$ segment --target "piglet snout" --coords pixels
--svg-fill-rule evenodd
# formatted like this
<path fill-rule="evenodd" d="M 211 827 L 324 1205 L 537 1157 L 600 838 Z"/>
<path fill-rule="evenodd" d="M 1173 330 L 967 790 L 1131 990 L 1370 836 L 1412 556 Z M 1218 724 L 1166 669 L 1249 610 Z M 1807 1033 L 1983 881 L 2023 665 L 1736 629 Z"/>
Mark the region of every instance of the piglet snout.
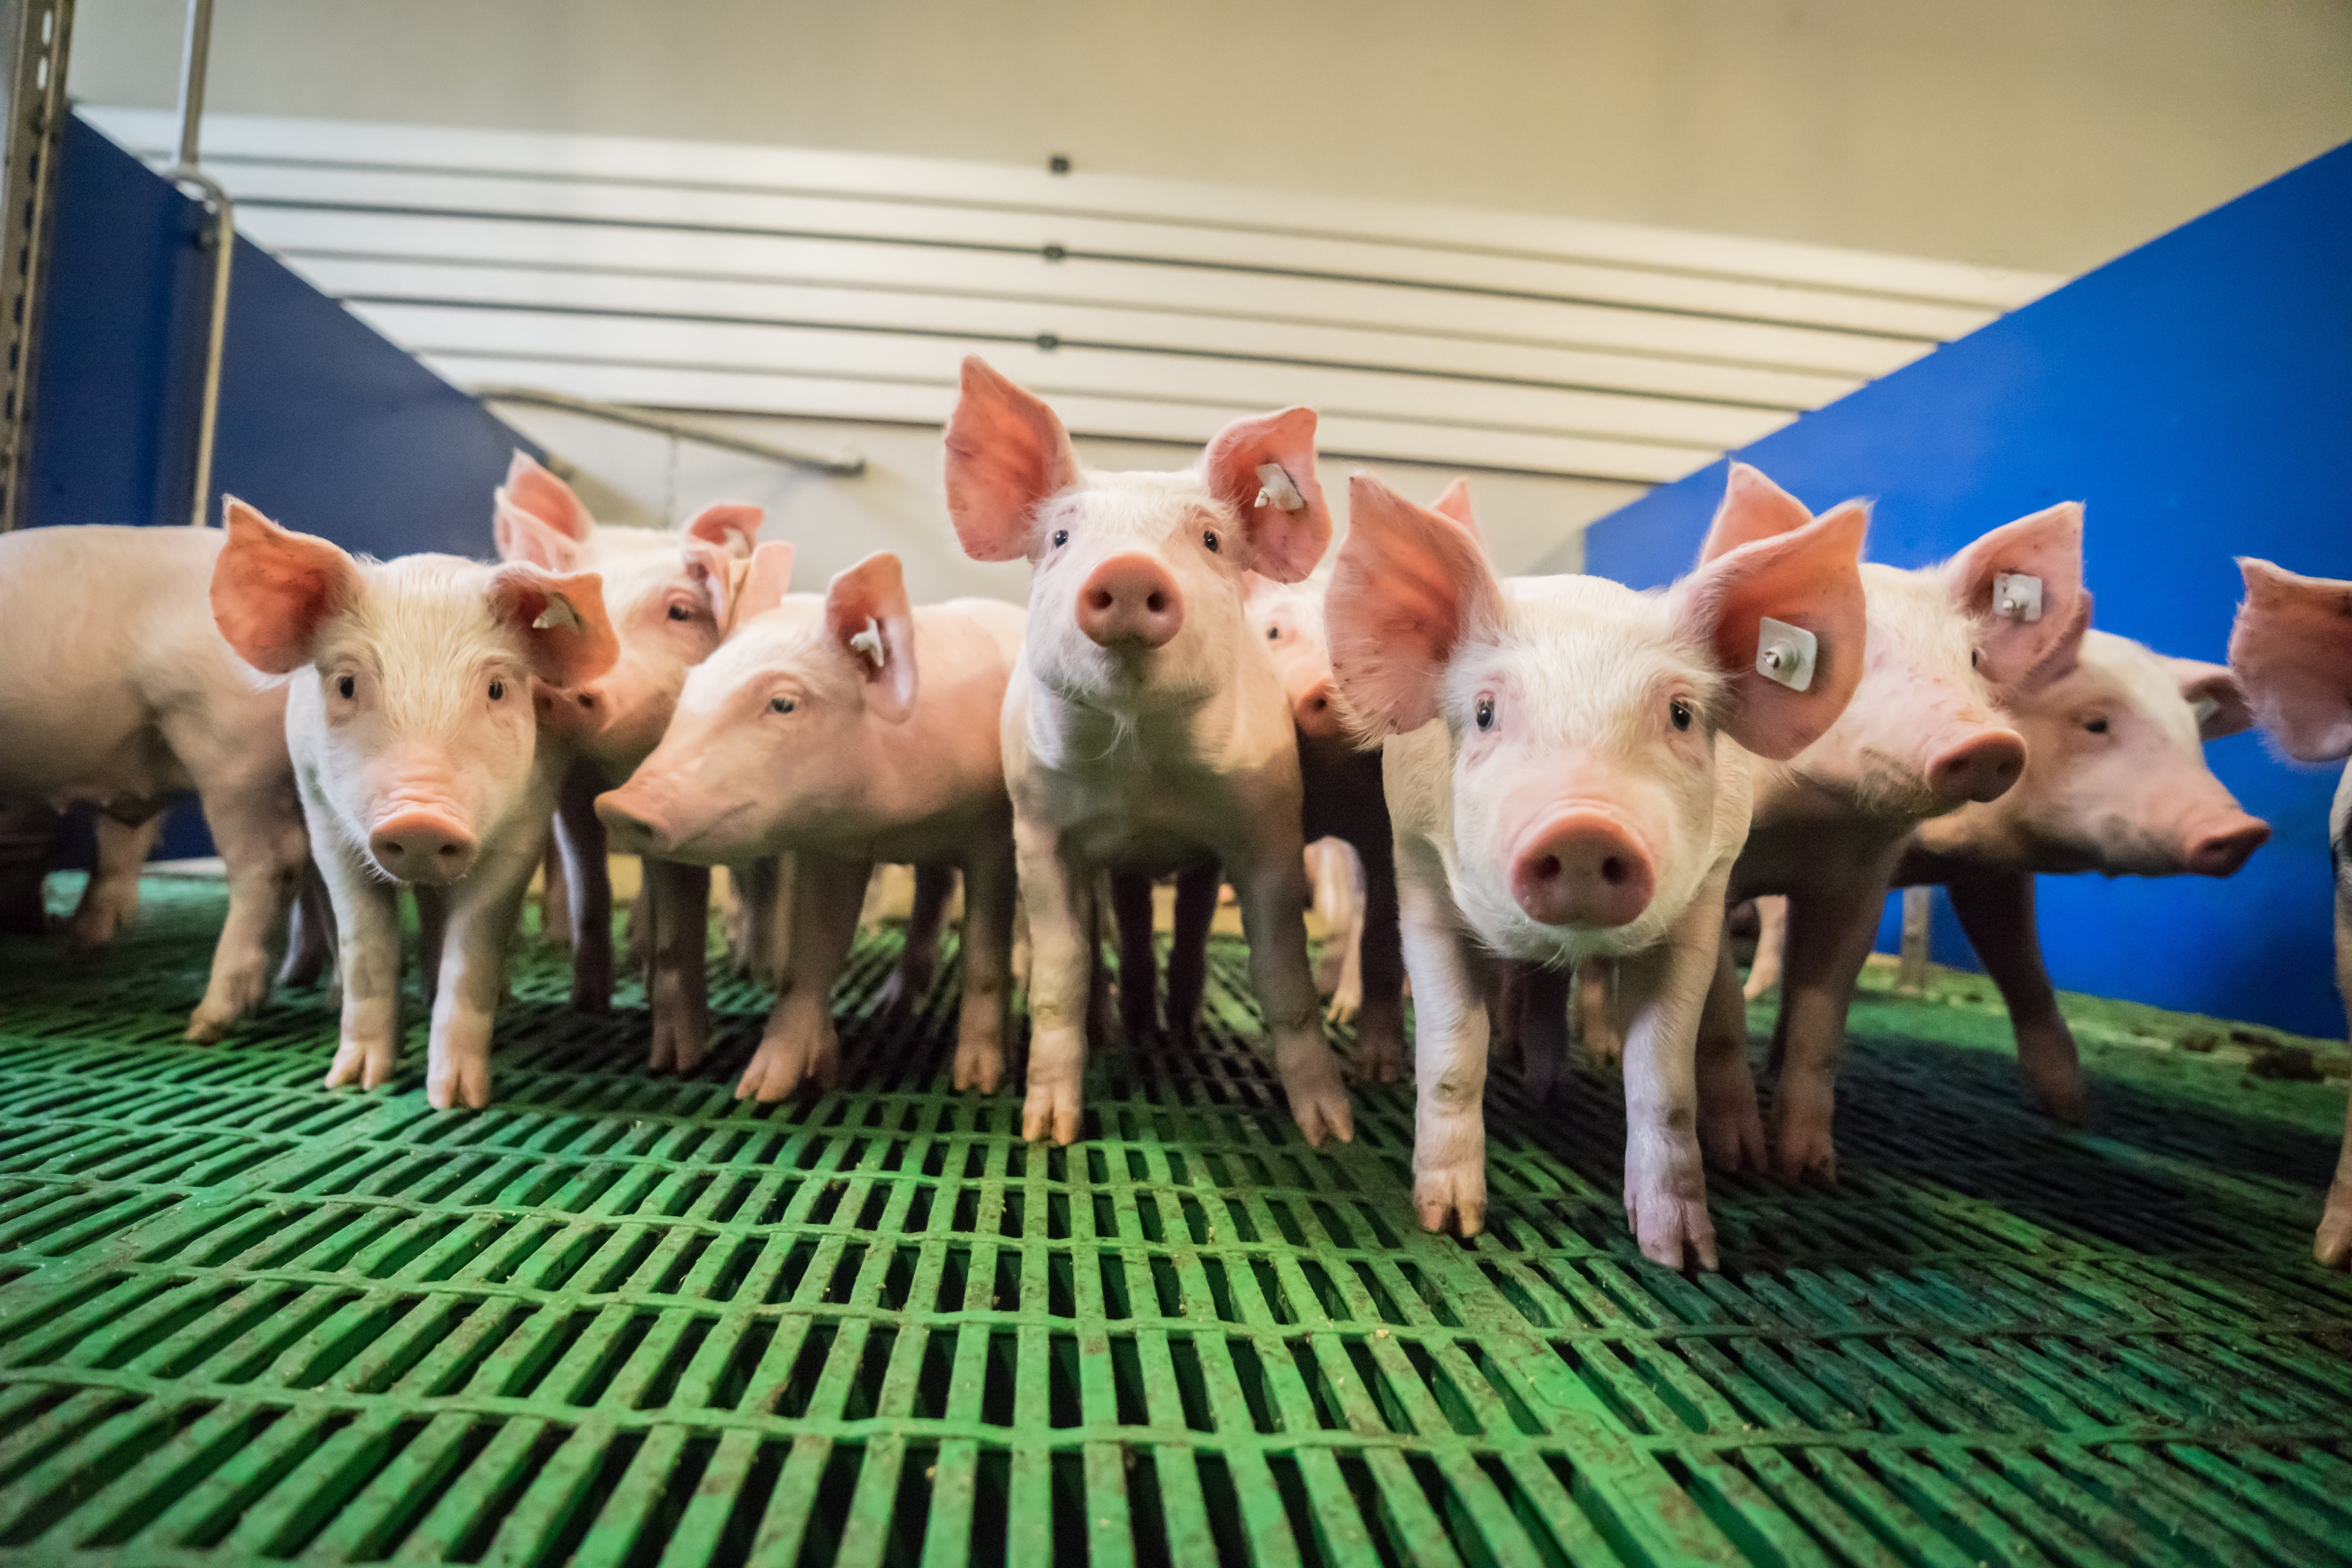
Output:
<path fill-rule="evenodd" d="M 673 847 L 672 836 L 644 804 L 627 799 L 623 792 L 615 791 L 599 796 L 595 803 L 596 814 L 606 828 L 611 847 L 624 853 L 659 855 Z"/>
<path fill-rule="evenodd" d="M 1649 856 L 1623 826 L 1596 810 L 1570 810 L 1544 822 L 1524 836 L 1512 863 L 1510 883 L 1514 899 L 1530 918 L 1551 927 L 1614 928 L 1633 922 L 1647 909 L 1654 889 L 1654 873 Z"/>
<path fill-rule="evenodd" d="M 370 854 L 388 875 L 403 882 L 445 884 L 457 881 L 471 868 L 479 848 L 476 838 L 448 813 L 432 808 L 410 808 L 380 821 L 369 837 Z"/>
<path fill-rule="evenodd" d="M 2002 795 L 2021 775 L 2027 752 L 2022 738 L 2010 730 L 1990 728 L 1979 731 L 1941 752 L 1927 764 L 1927 776 L 1929 788 L 1938 800 L 1952 803 L 1990 802 Z"/>
<path fill-rule="evenodd" d="M 1111 557 L 1098 565 L 1079 591 L 1076 614 L 1080 628 L 1089 639 L 1105 647 L 1160 648 L 1172 639 L 1182 626 L 1184 606 L 1177 585 L 1164 566 L 1150 555 L 1131 552 Z"/>
<path fill-rule="evenodd" d="M 2232 875 L 2271 837 L 2268 824 L 2250 816 L 2225 829 L 2208 833 L 2193 841 L 2183 859 L 2188 870 L 2195 874 L 2223 879 Z"/>
<path fill-rule="evenodd" d="M 1297 696 L 1293 704 L 1296 726 L 1300 732 L 1312 738 L 1327 739 L 1338 736 L 1342 727 L 1336 689 L 1331 679 L 1318 679 Z"/>

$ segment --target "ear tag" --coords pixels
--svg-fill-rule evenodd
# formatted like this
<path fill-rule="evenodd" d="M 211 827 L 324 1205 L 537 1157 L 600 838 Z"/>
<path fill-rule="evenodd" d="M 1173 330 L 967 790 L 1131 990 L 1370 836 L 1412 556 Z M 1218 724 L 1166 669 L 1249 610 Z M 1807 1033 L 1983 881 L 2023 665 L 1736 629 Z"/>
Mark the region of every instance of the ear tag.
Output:
<path fill-rule="evenodd" d="M 1256 472 L 1263 484 L 1254 504 L 1261 507 L 1270 505 L 1286 512 L 1302 510 L 1307 503 L 1285 469 L 1275 462 L 1257 466 Z"/>
<path fill-rule="evenodd" d="M 2194 716 L 2200 729 L 2221 707 L 2221 701 L 2210 696 L 2201 696 L 2192 705 Z"/>
<path fill-rule="evenodd" d="M 2037 577 L 2025 574 L 2002 574 L 1996 577 L 1993 595 L 1993 606 L 1996 613 L 2009 619 L 2023 623 L 2038 622 L 2042 614 L 2042 581 Z"/>
<path fill-rule="evenodd" d="M 550 595 L 546 608 L 530 623 L 533 630 L 556 628 L 571 630 L 581 628 L 583 624 L 580 616 L 569 602 L 559 596 Z"/>
<path fill-rule="evenodd" d="M 1810 689 L 1817 663 L 1818 639 L 1813 632 L 1767 616 L 1759 620 L 1759 638 L 1755 668 L 1758 674 L 1801 693 Z"/>
<path fill-rule="evenodd" d="M 887 660 L 887 652 L 881 637 L 877 619 L 869 616 L 865 629 L 852 636 L 848 642 L 851 651 L 868 657 L 877 670 L 885 667 Z"/>

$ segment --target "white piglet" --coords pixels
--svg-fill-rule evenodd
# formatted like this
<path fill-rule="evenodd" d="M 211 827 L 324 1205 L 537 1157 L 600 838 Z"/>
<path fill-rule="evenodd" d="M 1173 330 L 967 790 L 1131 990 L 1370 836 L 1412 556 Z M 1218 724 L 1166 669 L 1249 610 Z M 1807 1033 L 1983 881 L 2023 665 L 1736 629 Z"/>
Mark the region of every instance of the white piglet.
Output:
<path fill-rule="evenodd" d="M 416 888 L 433 1009 L 426 1089 L 435 1108 L 488 1103 L 491 1018 L 503 989 L 506 952 L 547 831 L 569 747 L 543 738 L 531 678 L 562 689 L 591 680 L 612 666 L 618 650 L 595 574 L 558 575 L 522 563 L 495 567 L 434 553 L 362 563 L 326 540 L 281 529 L 240 502 L 226 505 L 227 538 L 212 574 L 211 602 L 221 635 L 257 669 L 289 676 L 285 730 L 313 853 L 334 903 L 343 995 L 340 1045 L 326 1083 L 373 1088 L 390 1079 L 398 1058 L 399 885 Z"/>
<path fill-rule="evenodd" d="M 1331 529 L 1314 470 L 1315 414 L 1302 407 L 1235 420 L 1213 438 L 1196 466 L 1173 474 L 1087 470 L 1048 406 L 971 357 L 946 438 L 946 482 L 951 518 L 966 553 L 982 560 L 1029 559 L 1034 569 L 1025 641 L 1003 708 L 1003 752 L 1031 944 L 1029 997 L 1033 1028 L 1024 1136 L 1068 1143 L 1079 1135 L 1096 883 L 1106 868 L 1163 876 L 1219 862 L 1240 895 L 1253 978 L 1292 1113 L 1309 1141 L 1352 1138 L 1352 1120 L 1336 1059 L 1324 1035 L 1306 946 L 1300 772 L 1290 707 L 1264 639 L 1253 634 L 1244 611 L 1244 572 L 1295 582 L 1314 570 Z"/>
<path fill-rule="evenodd" d="M 1384 731 L 1384 788 L 1394 831 L 1403 946 L 1418 1018 L 1414 1204 L 1424 1226 L 1477 1233 L 1486 1212 L 1483 1095 L 1488 1030 L 1484 983 L 1489 955 L 1559 967 L 1598 954 L 1620 960 L 1620 1005 L 1627 1014 L 1625 1208 L 1644 1255 L 1670 1265 L 1717 1263 L 1696 1126 L 1695 1040 L 1700 1008 L 1716 965 L 1727 879 L 1748 832 L 1753 759 L 1792 756 L 1835 721 L 1862 675 L 1865 621 L 1857 559 L 1867 514 L 1850 505 L 1789 533 L 1726 552 L 1665 592 L 1641 593 L 1601 578 L 1570 575 L 1496 581 L 1468 529 L 1360 475 L 1325 611 L 1335 672 L 1347 705 L 1366 731 Z"/>

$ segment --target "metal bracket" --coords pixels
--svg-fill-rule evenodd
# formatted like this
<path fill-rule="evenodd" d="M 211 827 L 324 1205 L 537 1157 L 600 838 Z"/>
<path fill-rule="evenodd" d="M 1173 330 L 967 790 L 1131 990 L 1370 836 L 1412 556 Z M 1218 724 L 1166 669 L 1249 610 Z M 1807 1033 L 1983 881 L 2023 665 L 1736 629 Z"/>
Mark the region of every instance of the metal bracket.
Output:
<path fill-rule="evenodd" d="M 5 167 L 0 167 L 0 532 L 17 526 L 26 470 L 43 289 L 46 284 L 58 154 L 68 112 L 65 91 L 74 0 L 0 0 L 0 124 L 5 124 Z"/>

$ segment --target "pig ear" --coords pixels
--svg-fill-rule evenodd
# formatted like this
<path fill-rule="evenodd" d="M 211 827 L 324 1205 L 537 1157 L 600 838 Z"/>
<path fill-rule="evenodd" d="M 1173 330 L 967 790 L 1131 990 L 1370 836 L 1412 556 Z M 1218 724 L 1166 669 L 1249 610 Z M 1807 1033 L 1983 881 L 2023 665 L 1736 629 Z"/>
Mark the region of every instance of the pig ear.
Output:
<path fill-rule="evenodd" d="M 215 621 L 223 637 L 247 663 L 267 673 L 287 674 L 310 660 L 320 627 L 356 599 L 361 586 L 356 565 L 348 554 L 327 540 L 282 529 L 235 497 L 223 498 L 227 538 L 216 559 L 209 591 Z"/>
<path fill-rule="evenodd" d="M 772 541 L 757 544 L 748 562 L 735 563 L 733 620 L 727 624 L 736 625 L 777 607 L 789 589 L 795 548 L 790 542 Z"/>
<path fill-rule="evenodd" d="M 488 593 L 492 616 L 520 633 L 533 674 L 552 686 L 574 688 L 604 674 L 617 659 L 619 646 L 604 605 L 600 576 L 593 573 L 557 574 L 526 563 L 510 563 L 497 569 Z"/>
<path fill-rule="evenodd" d="M 1729 467 L 1726 490 L 1698 558 L 1703 563 L 1756 540 L 1775 537 L 1805 526 L 1812 518 L 1807 508 L 1753 466 L 1734 461 Z"/>
<path fill-rule="evenodd" d="M 2196 710 L 2201 741 L 2210 742 L 2244 731 L 2254 725 L 2254 713 L 2240 679 L 2228 666 L 2189 659 L 2167 658 L 2165 661 L 2178 679 L 2181 698 Z"/>
<path fill-rule="evenodd" d="M 847 654 L 865 679 L 866 704 L 887 722 L 901 723 L 910 715 L 916 698 L 918 679 L 911 614 L 898 556 L 882 551 L 835 575 L 827 588 L 825 613 L 828 637 Z"/>
<path fill-rule="evenodd" d="M 1984 677 L 1996 687 L 2016 681 L 2041 663 L 2065 634 L 2082 585 L 2084 506 L 2070 500 L 1993 530 L 1961 551 L 1940 569 L 1949 595 L 1979 624 Z M 2004 577 L 2032 580 L 2002 586 Z M 2029 596 L 2038 592 L 2038 612 Z"/>
<path fill-rule="evenodd" d="M 500 561 L 522 561 L 559 574 L 575 571 L 586 552 L 583 543 L 537 515 L 514 504 L 507 491 L 501 490 L 496 506 L 495 531 L 497 552 Z"/>
<path fill-rule="evenodd" d="M 690 536 L 681 541 L 681 551 L 688 575 L 704 593 L 717 626 L 722 629 L 730 625 L 737 563 L 721 544 Z"/>
<path fill-rule="evenodd" d="M 763 508 L 741 503 L 717 503 L 702 509 L 680 531 L 687 537 L 708 542 L 718 546 L 731 557 L 749 558 L 756 544 L 758 531 L 764 519 Z"/>
<path fill-rule="evenodd" d="M 1201 470 L 1211 491 L 1236 510 L 1248 546 L 1248 564 L 1278 582 L 1296 583 L 1311 574 L 1328 545 L 1333 525 L 1315 472 L 1314 440 L 1318 418 L 1311 408 L 1294 407 L 1234 420 L 1212 438 L 1201 459 Z M 1280 474 L 1260 472 L 1268 467 L 1278 468 Z"/>
<path fill-rule="evenodd" d="M 2037 691 L 2076 671 L 2084 640 L 2091 625 L 2094 597 L 2086 589 L 2077 596 L 2074 608 L 2047 654 L 2033 667 L 2010 684 L 2016 692 Z"/>
<path fill-rule="evenodd" d="M 1678 625 L 1685 634 L 1709 646 L 1729 681 L 1733 705 L 1725 731 L 1745 749 L 1771 761 L 1791 758 L 1825 732 L 1843 710 L 1864 674 L 1867 622 L 1858 562 L 1869 510 L 1861 502 L 1848 502 L 1800 528 L 1738 546 L 1704 564 L 1674 590 Z M 1801 691 L 1758 668 L 1766 617 L 1812 634 L 1811 677 Z"/>
<path fill-rule="evenodd" d="M 1433 510 L 1458 523 L 1475 538 L 1483 540 L 1471 503 L 1467 477 L 1455 477 L 1432 504 Z"/>
<path fill-rule="evenodd" d="M 2258 559 L 2239 558 L 2248 596 L 2238 612 L 2229 647 L 2230 666 L 2237 672 L 2254 716 L 2291 757 L 2306 762 L 2333 761 L 2352 752 L 2352 582 L 2301 576 Z"/>
<path fill-rule="evenodd" d="M 978 561 L 1004 561 L 1035 554 L 1037 505 L 1076 482 L 1079 472 L 1076 452 L 1059 418 L 1044 403 L 1006 379 L 976 355 L 962 361 L 961 397 L 945 432 L 947 496 L 951 521 L 966 554 Z"/>
<path fill-rule="evenodd" d="M 1337 680 L 1353 714 L 1374 732 L 1409 732 L 1435 718 L 1444 669 L 1461 644 L 1498 637 L 1503 618 L 1501 594 L 1475 539 L 1453 520 L 1407 500 L 1375 478 L 1360 473 L 1349 480 L 1350 526 L 1335 565 L 1325 610 L 1327 635 Z"/>
<path fill-rule="evenodd" d="M 576 542 L 586 542 L 595 523 L 592 514 L 567 484 L 521 449 L 514 451 L 500 498 L 540 519 Z"/>

